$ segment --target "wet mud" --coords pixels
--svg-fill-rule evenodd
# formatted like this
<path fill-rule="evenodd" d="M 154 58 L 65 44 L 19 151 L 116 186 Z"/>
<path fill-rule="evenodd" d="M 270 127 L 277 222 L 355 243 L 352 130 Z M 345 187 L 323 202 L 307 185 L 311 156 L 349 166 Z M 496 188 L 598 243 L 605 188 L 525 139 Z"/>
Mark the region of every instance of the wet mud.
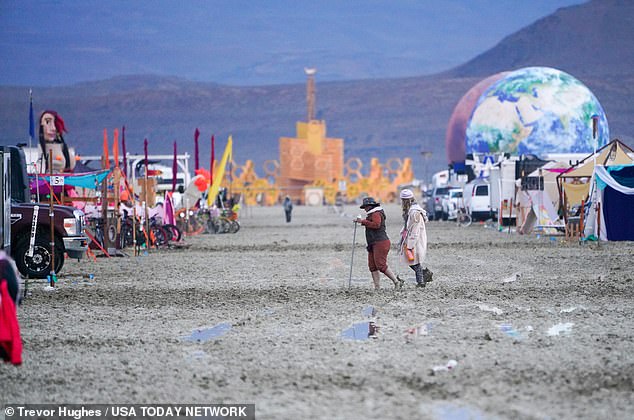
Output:
<path fill-rule="evenodd" d="M 413 272 L 399 261 L 394 247 L 388 262 L 393 270 L 408 278 L 403 291 L 395 291 L 387 278 L 382 277 L 382 290 L 373 292 L 367 267 L 363 231 L 358 229 L 351 277 L 352 221 L 325 208 L 295 207 L 292 223 L 286 224 L 282 207 L 245 209 L 239 233 L 186 237 L 187 249 L 151 250 L 146 255 L 66 262 L 55 291 L 47 291 L 43 281 L 29 281 L 29 296 L 18 311 L 24 346 L 23 366 L 0 365 L 0 403 L 255 403 L 257 419 L 302 418 L 419 418 L 428 419 L 491 418 L 628 418 L 634 411 L 634 290 L 634 243 L 566 243 L 561 236 L 508 234 L 481 223 L 463 229 L 450 222 L 429 222 L 428 267 L 434 272 L 434 281 L 423 289 L 414 288 Z M 399 207 L 388 204 L 388 234 L 396 241 L 400 227 Z M 348 205 L 347 213 L 357 215 L 360 210 Z"/>

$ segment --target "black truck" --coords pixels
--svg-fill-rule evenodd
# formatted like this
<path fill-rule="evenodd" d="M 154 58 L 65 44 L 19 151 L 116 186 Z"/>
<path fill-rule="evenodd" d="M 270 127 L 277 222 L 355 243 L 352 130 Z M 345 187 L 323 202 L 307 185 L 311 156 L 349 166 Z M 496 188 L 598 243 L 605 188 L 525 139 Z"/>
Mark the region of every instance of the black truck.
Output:
<path fill-rule="evenodd" d="M 49 203 L 32 203 L 24 152 L 19 146 L 3 146 L 4 153 L 10 153 L 11 168 L 11 256 L 15 261 L 18 269 L 23 276 L 33 278 L 45 278 L 51 273 L 53 254 L 55 259 L 55 273 L 59 274 L 64 264 L 66 254 L 69 258 L 82 259 L 88 247 L 88 240 L 84 232 L 84 213 L 70 206 L 54 205 L 53 210 L 54 254 L 51 244 L 51 219 Z"/>

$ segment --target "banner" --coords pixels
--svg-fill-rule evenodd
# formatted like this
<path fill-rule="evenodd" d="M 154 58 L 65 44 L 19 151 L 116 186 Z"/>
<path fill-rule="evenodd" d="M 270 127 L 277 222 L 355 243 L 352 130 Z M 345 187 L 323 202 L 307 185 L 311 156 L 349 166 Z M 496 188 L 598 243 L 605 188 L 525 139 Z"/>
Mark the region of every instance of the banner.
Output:
<path fill-rule="evenodd" d="M 207 203 L 209 207 L 214 203 L 219 191 L 220 185 L 224 176 L 225 169 L 228 162 L 231 156 L 232 152 L 232 136 L 229 136 L 228 141 L 226 146 L 216 174 L 213 174 L 213 181 L 208 192 Z"/>

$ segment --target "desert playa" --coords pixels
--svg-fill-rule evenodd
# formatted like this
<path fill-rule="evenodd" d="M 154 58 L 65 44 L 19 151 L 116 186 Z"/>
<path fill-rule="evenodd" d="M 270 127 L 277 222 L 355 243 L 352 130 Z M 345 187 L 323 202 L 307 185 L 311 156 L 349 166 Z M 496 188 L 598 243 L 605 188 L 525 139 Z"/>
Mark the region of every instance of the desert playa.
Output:
<path fill-rule="evenodd" d="M 466 229 L 441 221 L 428 223 L 428 263 L 435 280 L 422 290 L 414 287 L 413 272 L 399 262 L 394 247 L 389 260 L 393 270 L 409 278 L 402 291 L 394 291 L 389 280 L 382 277 L 382 290 L 374 293 L 367 268 L 363 229 L 358 229 L 350 282 L 354 215 L 360 210 L 351 204 L 343 217 L 324 207 L 295 207 L 292 223 L 286 223 L 282 207 L 243 209 L 241 231 L 232 235 L 202 235 L 186 238 L 184 248 L 151 250 L 147 255 L 67 262 L 55 291 L 47 291 L 45 281 L 29 281 L 29 296 L 18 310 L 24 345 L 23 366 L 0 365 L 1 403 L 255 403 L 257 419 L 298 419 L 317 418 L 526 419 L 629 418 L 634 412 L 634 333 L 633 278 L 634 244 L 630 242 L 586 243 L 566 242 L 562 236 L 508 234 L 491 225 L 475 223 Z M 387 204 L 388 234 L 395 243 L 401 223 L 400 207 Z"/>

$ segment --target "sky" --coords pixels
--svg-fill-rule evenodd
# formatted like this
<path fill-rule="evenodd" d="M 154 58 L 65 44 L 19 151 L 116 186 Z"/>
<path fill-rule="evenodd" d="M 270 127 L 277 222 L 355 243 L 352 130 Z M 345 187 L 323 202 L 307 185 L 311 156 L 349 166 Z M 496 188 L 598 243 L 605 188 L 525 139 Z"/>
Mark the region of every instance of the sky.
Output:
<path fill-rule="evenodd" d="M 461 64 L 494 46 L 506 36 L 563 7 L 584 3 L 585 0 L 265 0 L 183 0 L 177 1 L 155 0 L 0 0 L 0 85 L 33 86 L 60 86 L 126 75 L 148 74 L 179 77 L 190 80 L 240 86 L 305 83 L 304 67 L 316 67 L 318 81 L 330 81 L 405 77 L 433 74 Z"/>

